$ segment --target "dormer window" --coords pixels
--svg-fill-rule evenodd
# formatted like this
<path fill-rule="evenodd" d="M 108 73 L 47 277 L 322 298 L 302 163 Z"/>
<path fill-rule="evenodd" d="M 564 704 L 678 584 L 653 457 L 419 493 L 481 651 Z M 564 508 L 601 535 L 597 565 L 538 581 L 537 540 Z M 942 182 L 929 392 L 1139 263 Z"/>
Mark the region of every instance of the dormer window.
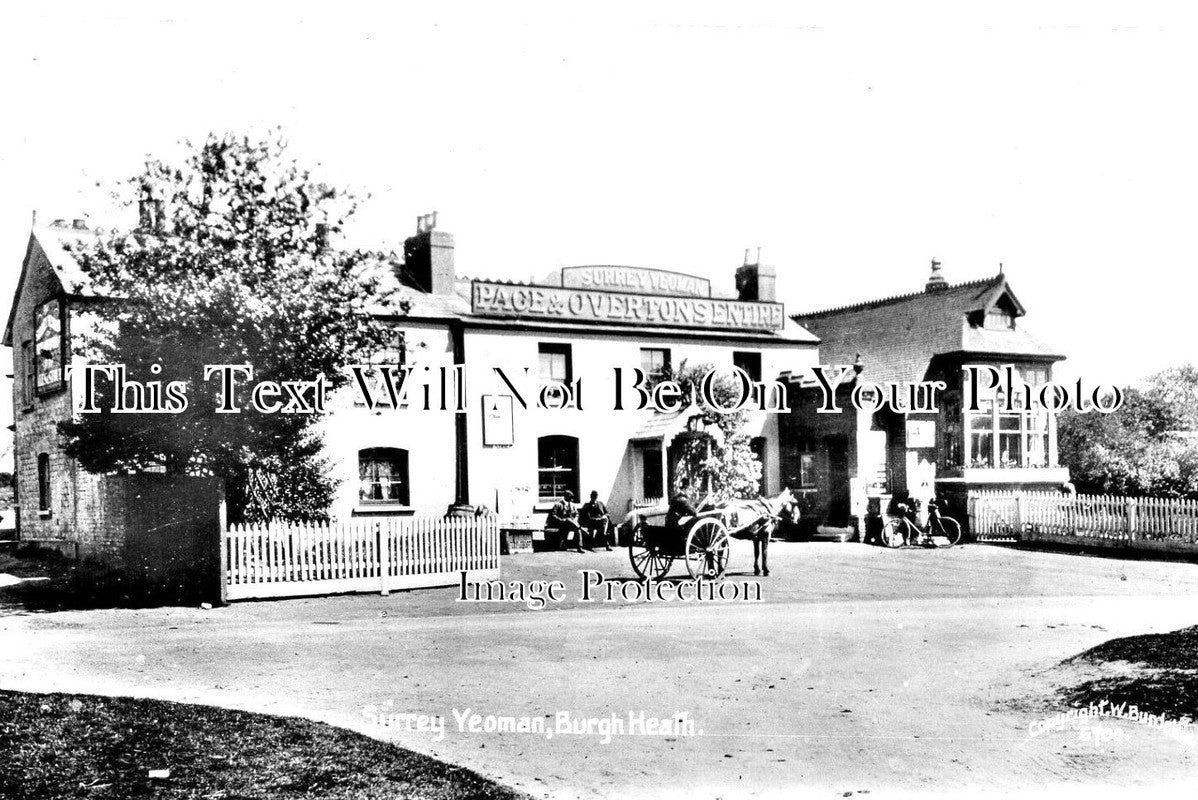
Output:
<path fill-rule="evenodd" d="M 1015 328 L 1015 317 L 1010 311 L 999 306 L 994 306 L 987 311 L 984 320 L 984 327 L 988 329 L 999 330 L 1010 330 Z"/>

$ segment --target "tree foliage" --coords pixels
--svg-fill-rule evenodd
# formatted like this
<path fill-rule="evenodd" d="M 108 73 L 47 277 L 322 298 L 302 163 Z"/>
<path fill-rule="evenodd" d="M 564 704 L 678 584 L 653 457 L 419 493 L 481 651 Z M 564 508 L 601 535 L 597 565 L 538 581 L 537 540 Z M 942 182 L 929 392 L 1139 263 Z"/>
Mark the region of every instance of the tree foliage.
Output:
<path fill-rule="evenodd" d="M 1058 419 L 1058 443 L 1060 462 L 1069 468 L 1072 479 L 1079 491 L 1086 492 L 1167 497 L 1198 497 L 1198 369 L 1187 365 L 1169 369 L 1148 377 L 1140 385 L 1126 389 L 1123 407 L 1111 414 L 1065 412 Z"/>
<path fill-rule="evenodd" d="M 719 437 L 699 436 L 683 438 L 681 456 L 673 489 L 677 491 L 682 478 L 689 478 L 694 484 L 707 487 L 716 505 L 734 498 L 758 497 L 763 465 L 752 449 L 750 437 L 740 431 L 749 417 L 744 410 L 726 414 L 704 402 L 698 390 L 699 382 L 714 368 L 709 364 L 690 366 L 684 361 L 666 377 L 678 382 L 683 392 L 702 412 L 701 418 L 707 427 L 717 427 L 720 433 Z M 721 407 L 732 407 L 741 394 L 740 381 L 728 373 L 721 372 L 712 384 L 712 395 Z"/>
<path fill-rule="evenodd" d="M 250 364 L 255 380 L 310 381 L 323 374 L 331 389 L 346 383 L 346 365 L 383 346 L 388 332 L 365 311 L 382 300 L 389 288 L 386 266 L 372 253 L 338 251 L 327 245 L 357 208 L 353 195 L 318 182 L 290 157 L 281 135 L 260 141 L 212 134 L 201 145 L 192 145 L 181 164 L 148 161 L 144 172 L 128 180 L 119 196 L 127 206 L 139 201 L 143 225 L 136 233 L 103 235 L 74 254 L 104 300 L 88 307 L 86 323 L 72 336 L 76 354 L 93 364 L 125 364 L 133 380 L 184 380 L 190 406 L 181 414 L 85 414 L 59 427 L 69 441 L 67 451 L 93 472 L 130 471 L 158 468 L 184 473 L 215 474 L 225 479 L 232 517 L 267 513 L 249 500 L 253 476 L 268 476 L 276 489 L 269 513 L 286 518 L 320 516 L 333 491 L 314 428 L 315 414 L 262 414 L 248 408 L 248 392 L 241 393 L 242 414 L 217 414 L 219 380 L 203 381 L 204 364 Z M 103 381 L 98 390 L 109 406 L 115 386 Z"/>

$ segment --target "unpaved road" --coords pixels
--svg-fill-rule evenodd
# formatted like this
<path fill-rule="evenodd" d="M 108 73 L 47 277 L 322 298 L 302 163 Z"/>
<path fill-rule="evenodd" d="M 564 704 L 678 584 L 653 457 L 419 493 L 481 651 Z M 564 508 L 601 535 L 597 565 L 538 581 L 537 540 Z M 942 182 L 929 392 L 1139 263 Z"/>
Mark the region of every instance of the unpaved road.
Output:
<path fill-rule="evenodd" d="M 773 576 L 763 580 L 764 602 L 753 604 L 579 604 L 577 569 L 583 566 L 621 577 L 630 573 L 624 553 L 518 555 L 504 560 L 504 579 L 562 579 L 568 600 L 537 612 L 520 605 L 457 603 L 455 590 L 243 603 L 227 608 L 0 615 L 0 688 L 135 695 L 315 718 L 363 731 L 463 765 L 542 797 L 686 797 L 792 796 L 800 786 L 810 796 L 958 795 L 963 786 L 1000 793 L 1175 783 L 1198 781 L 1198 749 L 1127 722 L 1108 722 L 1119 740 L 1097 745 L 1075 729 L 1029 738 L 1029 724 L 1063 708 L 1010 702 L 1046 690 L 1045 670 L 1068 656 L 1113 637 L 1198 625 L 1198 565 L 1118 560 L 977 546 L 931 551 L 888 551 L 860 545 L 776 544 L 771 549 Z M 458 732 L 452 711 L 468 708 L 483 714 L 539 717 L 565 711 L 580 717 L 689 714 L 703 734 L 689 737 L 623 736 L 601 745 L 599 737 Z M 444 716 L 446 737 L 371 725 L 364 708 Z M 748 545 L 736 544 L 733 568 L 749 563 Z"/>

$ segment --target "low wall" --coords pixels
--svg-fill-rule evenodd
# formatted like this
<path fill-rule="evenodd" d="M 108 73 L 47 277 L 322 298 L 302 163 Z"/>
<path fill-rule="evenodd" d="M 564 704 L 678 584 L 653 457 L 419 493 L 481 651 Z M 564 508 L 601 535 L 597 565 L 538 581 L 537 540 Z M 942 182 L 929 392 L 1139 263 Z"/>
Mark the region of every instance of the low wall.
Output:
<path fill-rule="evenodd" d="M 117 570 L 137 584 L 145 584 L 174 597 L 219 599 L 219 563 L 223 485 L 218 478 L 148 473 L 144 474 L 94 476 L 85 510 L 60 526 L 54 538 L 22 537 L 23 542 Z"/>

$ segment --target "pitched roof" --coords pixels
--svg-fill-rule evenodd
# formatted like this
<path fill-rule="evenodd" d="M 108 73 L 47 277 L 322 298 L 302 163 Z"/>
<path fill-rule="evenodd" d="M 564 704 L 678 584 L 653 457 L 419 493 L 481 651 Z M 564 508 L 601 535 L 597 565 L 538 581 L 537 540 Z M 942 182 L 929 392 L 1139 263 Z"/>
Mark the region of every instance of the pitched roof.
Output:
<path fill-rule="evenodd" d="M 921 292 L 795 315 L 793 319 L 821 338 L 820 361 L 826 364 L 853 364 L 859 352 L 865 369 L 862 377 L 873 382 L 924 380 L 933 357 L 955 353 L 1040 358 L 1059 361 L 1063 357 L 1029 333 L 1021 322 L 1008 331 L 981 327 L 985 312 L 1005 297 L 1016 317 L 1024 315 L 1024 309 L 1010 288 L 1004 275 L 1000 275 Z"/>
<path fill-rule="evenodd" d="M 95 296 L 92 282 L 69 250 L 70 245 L 83 243 L 89 236 L 94 238 L 95 233 L 88 230 L 64 227 L 36 227 L 31 230 L 26 252 L 10 309 L 3 340 L 4 345 L 11 346 L 12 328 L 16 311 L 30 267 L 38 258 L 44 258 L 67 295 L 83 296 Z"/>

